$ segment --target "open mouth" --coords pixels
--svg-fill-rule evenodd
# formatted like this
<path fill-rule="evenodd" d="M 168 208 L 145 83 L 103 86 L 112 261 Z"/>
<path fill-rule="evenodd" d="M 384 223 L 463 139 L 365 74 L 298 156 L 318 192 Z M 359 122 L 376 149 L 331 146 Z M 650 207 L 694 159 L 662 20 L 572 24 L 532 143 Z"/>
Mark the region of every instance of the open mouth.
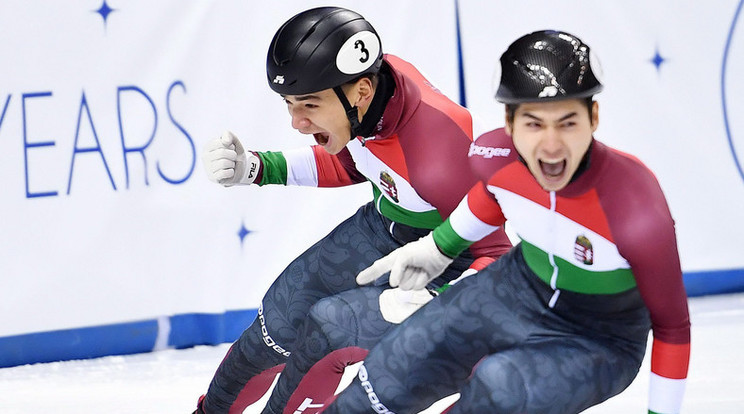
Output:
<path fill-rule="evenodd" d="M 315 137 L 315 141 L 320 145 L 323 146 L 327 144 L 329 140 L 329 134 L 325 133 L 316 133 L 312 135 Z"/>
<path fill-rule="evenodd" d="M 558 179 L 562 177 L 566 169 L 566 159 L 556 162 L 547 162 L 540 160 L 539 163 L 541 171 L 544 176 L 549 179 Z"/>

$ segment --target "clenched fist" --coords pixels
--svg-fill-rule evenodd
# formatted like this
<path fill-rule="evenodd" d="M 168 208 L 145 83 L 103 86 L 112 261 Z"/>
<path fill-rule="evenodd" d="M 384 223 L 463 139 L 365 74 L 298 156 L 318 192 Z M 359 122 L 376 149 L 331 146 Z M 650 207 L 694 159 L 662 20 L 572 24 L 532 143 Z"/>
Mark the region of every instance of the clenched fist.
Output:
<path fill-rule="evenodd" d="M 249 185 L 253 183 L 257 177 L 261 161 L 257 156 L 252 153 L 247 153 L 238 139 L 232 132 L 226 131 L 219 137 L 209 142 L 206 146 L 202 157 L 207 174 L 209 179 L 226 187 L 238 184 Z"/>

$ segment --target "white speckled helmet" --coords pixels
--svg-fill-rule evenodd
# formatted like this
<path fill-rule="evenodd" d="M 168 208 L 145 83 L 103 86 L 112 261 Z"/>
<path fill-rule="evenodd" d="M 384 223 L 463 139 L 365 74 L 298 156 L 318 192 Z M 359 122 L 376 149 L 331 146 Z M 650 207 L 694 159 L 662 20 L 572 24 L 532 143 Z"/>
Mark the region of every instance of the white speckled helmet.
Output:
<path fill-rule="evenodd" d="M 589 47 L 577 37 L 565 32 L 550 30 L 532 32 L 518 39 L 511 44 L 501 57 L 499 84 L 495 96 L 498 101 L 506 104 L 580 98 L 585 98 L 600 92 L 604 88 L 600 81 L 601 71 L 597 57 L 591 52 Z"/>

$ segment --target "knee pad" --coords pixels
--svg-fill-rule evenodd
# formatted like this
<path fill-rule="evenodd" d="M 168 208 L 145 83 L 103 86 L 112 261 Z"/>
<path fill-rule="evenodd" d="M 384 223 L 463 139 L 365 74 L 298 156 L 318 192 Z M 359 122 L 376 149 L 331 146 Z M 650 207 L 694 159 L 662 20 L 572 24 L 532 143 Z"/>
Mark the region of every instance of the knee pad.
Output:
<path fill-rule="evenodd" d="M 525 412 L 529 396 L 527 386 L 524 377 L 516 365 L 506 357 L 496 355 L 484 358 L 476 367 L 475 371 L 461 392 L 461 396 L 455 407 L 462 407 L 464 411 L 453 408 L 452 413 L 463 412 Z"/>
<path fill-rule="evenodd" d="M 349 303 L 343 299 L 336 296 L 332 296 L 320 300 L 311 308 L 308 317 L 307 325 L 304 334 L 306 338 L 310 335 L 320 333 L 325 337 L 331 349 L 338 349 L 350 346 L 356 345 L 355 339 L 358 335 L 360 322 L 355 311 Z"/>

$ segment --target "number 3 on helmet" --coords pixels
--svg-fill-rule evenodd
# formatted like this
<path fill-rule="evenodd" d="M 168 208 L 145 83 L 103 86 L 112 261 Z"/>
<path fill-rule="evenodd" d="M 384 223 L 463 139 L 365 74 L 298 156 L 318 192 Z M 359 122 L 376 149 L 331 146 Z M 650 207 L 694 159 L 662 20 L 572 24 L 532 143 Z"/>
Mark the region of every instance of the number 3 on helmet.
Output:
<path fill-rule="evenodd" d="M 336 7 L 320 7 L 301 12 L 282 25 L 275 35 L 270 45 L 267 58 L 267 76 L 270 88 L 281 95 L 302 95 L 336 87 L 355 80 L 364 74 L 375 74 L 379 72 L 382 62 L 382 49 L 379 37 L 372 25 L 359 14 L 350 10 Z"/>

